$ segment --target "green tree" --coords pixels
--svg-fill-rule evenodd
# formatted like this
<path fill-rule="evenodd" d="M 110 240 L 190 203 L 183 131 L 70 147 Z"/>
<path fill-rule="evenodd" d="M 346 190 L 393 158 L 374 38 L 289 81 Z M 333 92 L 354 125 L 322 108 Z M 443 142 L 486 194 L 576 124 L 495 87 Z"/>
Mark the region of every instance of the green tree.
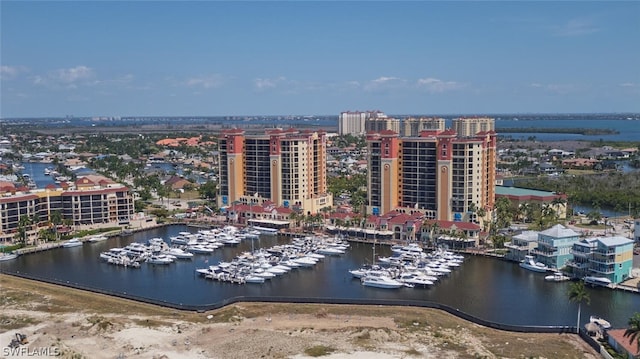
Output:
<path fill-rule="evenodd" d="M 429 232 L 428 238 L 428 242 L 430 246 L 435 247 L 436 242 L 436 238 L 438 235 L 440 231 L 440 226 L 437 220 L 425 220 L 422 224 L 422 226 L 428 228 Z"/>
<path fill-rule="evenodd" d="M 300 215 L 298 212 L 294 211 L 292 211 L 289 215 L 289 220 L 293 222 L 295 227 L 300 227 L 300 220 L 305 216 Z"/>
<path fill-rule="evenodd" d="M 59 240 L 58 226 L 61 224 L 63 219 L 62 215 L 60 211 L 56 210 L 57 211 L 52 211 L 50 215 L 50 222 L 52 223 L 54 232 L 55 234 L 55 240 Z"/>
<path fill-rule="evenodd" d="M 579 281 L 571 284 L 568 293 L 569 301 L 571 302 L 578 303 L 577 326 L 577 333 L 580 329 L 581 303 L 585 301 L 587 305 L 590 304 L 590 297 L 582 281 Z"/>
<path fill-rule="evenodd" d="M 26 215 L 21 215 L 18 222 L 17 233 L 17 237 L 18 241 L 22 246 L 26 246 L 27 242 L 27 232 L 31 225 L 32 221 L 31 217 Z"/>
<path fill-rule="evenodd" d="M 593 222 L 594 221 L 599 221 L 602 217 L 602 215 L 599 210 L 595 209 L 591 211 L 586 215 L 589 220 Z"/>
<path fill-rule="evenodd" d="M 217 183 L 213 181 L 207 181 L 207 182 L 201 185 L 198 190 L 200 197 L 209 200 L 215 198 L 217 194 Z"/>
<path fill-rule="evenodd" d="M 637 346 L 640 347 L 640 312 L 635 312 L 632 317 L 629 318 L 628 325 L 630 327 L 625 330 L 624 337 L 629 337 L 629 342 L 632 343 L 635 341 Z"/>
<path fill-rule="evenodd" d="M 496 216 L 495 225 L 499 228 L 504 228 L 509 227 L 514 216 L 513 208 L 511 201 L 505 197 L 501 197 L 496 200 L 495 209 L 496 207 Z"/>

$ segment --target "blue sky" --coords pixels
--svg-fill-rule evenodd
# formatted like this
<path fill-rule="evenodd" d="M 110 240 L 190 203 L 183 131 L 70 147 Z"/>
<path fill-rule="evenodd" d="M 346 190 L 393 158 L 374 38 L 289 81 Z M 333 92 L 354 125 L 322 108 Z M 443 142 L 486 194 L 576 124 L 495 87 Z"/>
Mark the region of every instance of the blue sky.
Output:
<path fill-rule="evenodd" d="M 520 2 L 269 2 L 151 2 L 147 1 L 61 2 L 0 1 L 0 47 L 0 117 L 175 115 L 336 115 L 341 111 L 378 109 L 390 114 L 450 114 L 588 112 L 640 112 L 640 1 L 623 2 Z"/>

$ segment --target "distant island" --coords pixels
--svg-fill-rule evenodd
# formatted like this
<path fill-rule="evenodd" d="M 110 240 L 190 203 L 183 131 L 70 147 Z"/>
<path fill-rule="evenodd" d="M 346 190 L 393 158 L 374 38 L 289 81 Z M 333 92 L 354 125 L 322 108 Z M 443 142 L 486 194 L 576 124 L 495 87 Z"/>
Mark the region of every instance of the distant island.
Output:
<path fill-rule="evenodd" d="M 598 128 L 539 128 L 529 127 L 527 128 L 521 127 L 517 128 L 496 128 L 496 133 L 557 133 L 570 134 L 593 135 L 612 135 L 619 134 L 619 131 L 614 130 L 610 129 Z"/>

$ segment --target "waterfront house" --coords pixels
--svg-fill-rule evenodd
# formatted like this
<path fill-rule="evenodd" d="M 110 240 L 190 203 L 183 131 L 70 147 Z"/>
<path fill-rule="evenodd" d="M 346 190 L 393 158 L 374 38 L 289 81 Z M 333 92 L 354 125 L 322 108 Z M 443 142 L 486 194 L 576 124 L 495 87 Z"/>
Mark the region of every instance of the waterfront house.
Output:
<path fill-rule="evenodd" d="M 637 340 L 631 340 L 629 336 L 625 337 L 624 334 L 627 329 L 612 329 L 607 331 L 607 340 L 609 344 L 617 353 L 621 354 L 621 358 L 636 359 L 640 359 L 640 347 L 638 344 Z"/>
<path fill-rule="evenodd" d="M 531 252 L 536 256 L 536 260 L 543 263 L 548 267 L 558 269 L 563 267 L 567 262 L 573 258 L 572 252 L 573 244 L 578 242 L 580 234 L 562 225 L 559 224 L 539 233 L 536 248 Z"/>
<path fill-rule="evenodd" d="M 531 251 L 537 247 L 537 244 L 539 232 L 535 231 L 524 231 L 521 233 L 513 236 L 510 242 L 504 244 L 508 251 L 508 252 L 505 256 L 505 258 L 519 262 L 524 260 L 525 256 L 530 254 Z"/>
<path fill-rule="evenodd" d="M 596 247 L 590 262 L 590 270 L 593 276 L 604 277 L 609 279 L 614 283 L 621 283 L 630 277 L 633 263 L 633 241 L 627 238 L 619 236 L 613 237 L 602 237 L 598 238 Z"/>
<path fill-rule="evenodd" d="M 612 283 L 621 283 L 630 277 L 633 263 L 633 240 L 624 237 L 616 236 L 614 237 L 596 237 L 583 239 L 579 242 L 574 244 L 572 251 L 574 259 L 566 264 L 573 270 L 575 276 L 580 278 L 586 276 L 592 276 L 610 279 Z"/>
<path fill-rule="evenodd" d="M 566 265 L 571 271 L 573 276 L 577 278 L 582 278 L 590 275 L 590 260 L 593 252 L 597 245 L 597 238 L 586 238 L 574 244 L 572 250 L 573 259 L 567 261 Z"/>

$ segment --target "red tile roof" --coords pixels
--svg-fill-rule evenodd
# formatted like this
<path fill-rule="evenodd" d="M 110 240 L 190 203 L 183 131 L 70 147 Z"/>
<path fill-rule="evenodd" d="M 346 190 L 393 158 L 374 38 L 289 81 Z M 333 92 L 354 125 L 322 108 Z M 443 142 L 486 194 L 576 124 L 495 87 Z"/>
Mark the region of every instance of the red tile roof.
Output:
<path fill-rule="evenodd" d="M 624 332 L 625 334 L 626 329 L 613 329 L 607 331 L 607 334 L 623 347 L 626 350 L 633 355 L 636 356 L 640 355 L 640 348 L 637 340 L 631 341 L 629 337 L 624 337 Z"/>

